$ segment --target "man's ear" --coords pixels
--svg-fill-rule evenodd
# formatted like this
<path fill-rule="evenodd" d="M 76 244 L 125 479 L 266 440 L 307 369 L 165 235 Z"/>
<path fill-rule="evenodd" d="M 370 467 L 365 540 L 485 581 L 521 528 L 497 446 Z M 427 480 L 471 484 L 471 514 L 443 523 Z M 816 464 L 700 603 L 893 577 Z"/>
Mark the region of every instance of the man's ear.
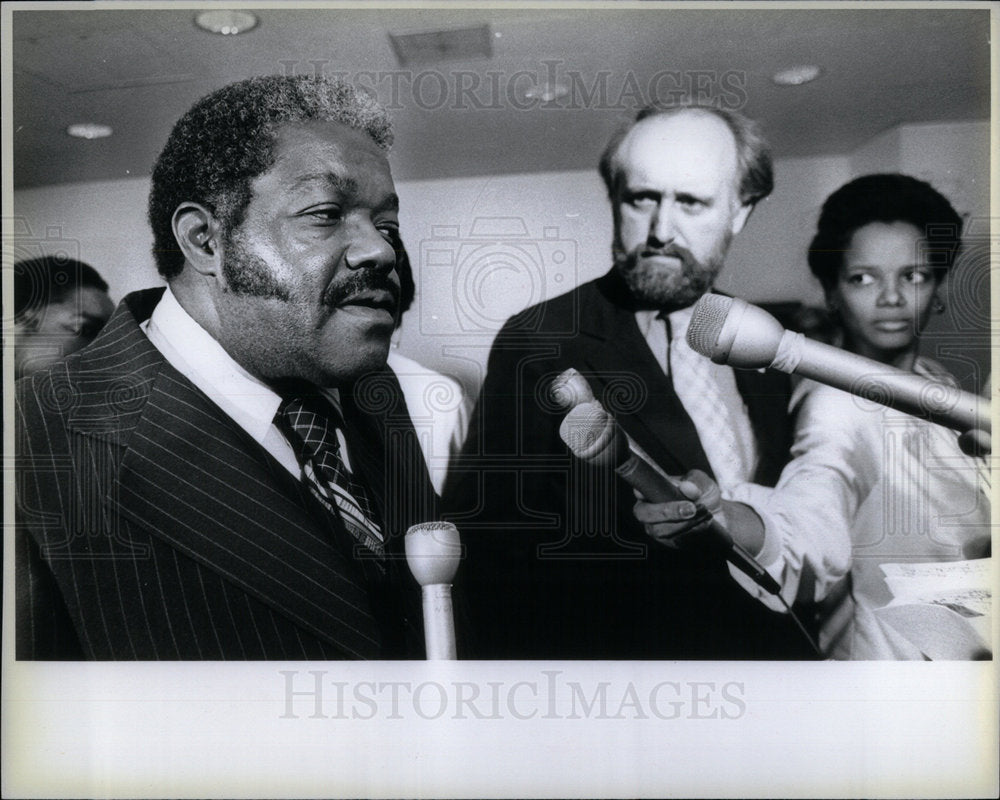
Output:
<path fill-rule="evenodd" d="M 731 227 L 731 231 L 734 236 L 742 230 L 755 206 L 751 202 L 740 206 L 735 215 Z"/>
<path fill-rule="evenodd" d="M 220 226 L 213 213 L 200 204 L 187 201 L 177 208 L 172 218 L 172 227 L 175 238 L 188 264 L 201 275 L 212 276 L 219 274 L 221 267 Z"/>

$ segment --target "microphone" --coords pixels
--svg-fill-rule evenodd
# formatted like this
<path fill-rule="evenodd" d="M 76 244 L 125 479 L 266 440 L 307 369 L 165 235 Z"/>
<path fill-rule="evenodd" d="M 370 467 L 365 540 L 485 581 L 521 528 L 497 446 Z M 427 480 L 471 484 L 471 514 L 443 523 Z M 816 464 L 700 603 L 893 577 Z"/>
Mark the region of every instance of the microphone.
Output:
<path fill-rule="evenodd" d="M 458 531 L 453 524 L 445 522 L 429 522 L 410 526 L 405 536 L 405 551 L 409 569 L 422 588 L 422 603 L 424 622 L 425 645 L 427 660 L 453 660 L 457 658 L 451 586 L 458 568 L 462 550 Z"/>
<path fill-rule="evenodd" d="M 575 369 L 571 367 L 559 374 L 552 382 L 549 389 L 551 400 L 565 412 L 582 403 L 595 401 L 595 397 L 589 384 L 585 377 Z"/>
<path fill-rule="evenodd" d="M 572 366 L 559 374 L 551 383 L 549 389 L 550 398 L 563 412 L 567 412 L 579 405 L 586 403 L 595 403 L 600 404 L 595 397 L 587 379 Z M 619 429 L 625 440 L 630 451 L 665 478 L 669 477 L 624 430 Z"/>
<path fill-rule="evenodd" d="M 660 468 L 630 450 L 627 438 L 612 416 L 597 402 L 581 403 L 571 409 L 560 426 L 560 436 L 575 456 L 595 467 L 610 467 L 631 486 L 636 489 L 650 502 L 690 501 Z M 727 530 L 701 504 L 695 504 L 698 511 L 695 521 L 707 521 L 707 541 L 721 552 L 726 559 L 771 594 L 779 594 L 780 586 L 741 546 L 734 542 Z"/>
<path fill-rule="evenodd" d="M 785 330 L 777 320 L 766 311 L 743 300 L 715 294 L 705 294 L 696 302 L 686 338 L 692 349 L 718 363 L 746 369 L 771 368 L 791 374 L 800 375 L 909 414 L 925 418 L 963 433 L 973 429 L 991 432 L 990 416 L 979 397 L 942 382 L 933 380 L 806 338 L 803 334 Z"/>

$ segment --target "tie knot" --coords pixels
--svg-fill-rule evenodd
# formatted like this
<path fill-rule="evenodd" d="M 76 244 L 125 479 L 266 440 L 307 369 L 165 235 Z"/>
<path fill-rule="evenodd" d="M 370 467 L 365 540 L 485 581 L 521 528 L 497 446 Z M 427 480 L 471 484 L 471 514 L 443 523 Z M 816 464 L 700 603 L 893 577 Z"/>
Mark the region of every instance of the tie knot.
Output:
<path fill-rule="evenodd" d="M 305 459 L 314 459 L 325 451 L 337 452 L 340 446 L 335 433 L 336 428 L 342 425 L 341 413 L 323 397 L 317 395 L 288 397 L 283 399 L 276 416 L 280 427 L 285 430 L 296 449 Z"/>

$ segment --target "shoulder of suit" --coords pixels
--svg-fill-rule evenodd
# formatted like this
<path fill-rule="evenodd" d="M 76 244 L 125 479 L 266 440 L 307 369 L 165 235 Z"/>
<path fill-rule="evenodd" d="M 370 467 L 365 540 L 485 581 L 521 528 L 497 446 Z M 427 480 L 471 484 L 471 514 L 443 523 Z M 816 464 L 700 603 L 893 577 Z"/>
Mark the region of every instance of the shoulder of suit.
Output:
<path fill-rule="evenodd" d="M 62 417 L 73 428 L 79 423 L 84 429 L 114 432 L 140 411 L 149 395 L 149 388 L 165 361 L 141 330 L 135 314 L 136 300 L 151 307 L 163 292 L 155 289 L 132 294 L 123 300 L 105 327 L 90 345 L 36 373 L 17 381 L 17 399 L 26 417 Z"/>
<path fill-rule="evenodd" d="M 601 279 L 596 279 L 577 286 L 561 294 L 531 306 L 509 318 L 501 329 L 501 334 L 519 334 L 556 332 L 564 333 L 566 318 L 575 318 L 578 309 L 587 307 L 599 293 L 598 285 Z"/>

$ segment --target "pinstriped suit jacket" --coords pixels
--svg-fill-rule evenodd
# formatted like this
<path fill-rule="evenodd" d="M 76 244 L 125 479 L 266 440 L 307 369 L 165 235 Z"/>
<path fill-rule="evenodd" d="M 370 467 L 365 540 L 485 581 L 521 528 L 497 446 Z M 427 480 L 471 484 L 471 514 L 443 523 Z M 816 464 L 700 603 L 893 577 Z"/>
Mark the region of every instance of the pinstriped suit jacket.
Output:
<path fill-rule="evenodd" d="M 314 502 L 308 491 L 204 395 L 165 361 L 137 325 L 151 313 L 162 289 L 128 295 L 92 346 L 19 383 L 17 390 L 17 657 L 49 659 L 310 659 L 422 657 L 419 589 L 401 559 L 401 535 L 410 524 L 435 518 L 435 498 L 397 383 L 390 373 L 367 376 L 344 401 L 347 440 L 355 466 L 367 480 L 385 521 L 390 557 L 384 572 L 355 552 L 353 539 Z"/>

